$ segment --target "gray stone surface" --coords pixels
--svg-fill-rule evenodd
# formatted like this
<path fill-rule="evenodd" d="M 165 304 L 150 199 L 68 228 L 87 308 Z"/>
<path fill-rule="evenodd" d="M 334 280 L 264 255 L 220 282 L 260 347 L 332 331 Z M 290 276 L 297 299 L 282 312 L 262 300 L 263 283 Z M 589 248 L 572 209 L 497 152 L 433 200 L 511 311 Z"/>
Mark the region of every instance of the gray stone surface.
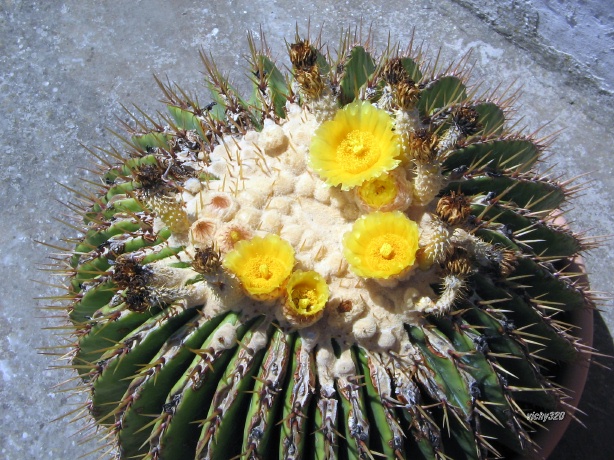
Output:
<path fill-rule="evenodd" d="M 290 0 L 174 1 L 67 0 L 42 2 L 19 0 L 0 0 L 0 195 L 0 426 L 0 459 L 76 459 L 95 447 L 95 443 L 80 444 L 82 423 L 52 422 L 80 401 L 52 388 L 73 375 L 66 371 L 48 369 L 52 361 L 43 348 L 59 343 L 54 330 L 42 329 L 60 324 L 38 309 L 51 301 L 31 299 L 62 292 L 32 280 L 61 285 L 61 278 L 35 268 L 57 252 L 34 241 L 66 247 L 62 239 L 75 236 L 75 231 L 60 222 L 69 211 L 60 203 L 79 200 L 56 182 L 77 188 L 90 161 L 80 145 L 103 146 L 120 144 L 105 128 L 118 128 L 117 118 L 127 119 L 119 103 L 135 104 L 150 112 L 163 109 L 152 75 L 167 76 L 206 99 L 198 53 L 201 48 L 215 56 L 220 68 L 228 71 L 236 81 L 247 81 L 242 73 L 247 50 L 246 31 L 263 29 L 275 56 L 283 56 L 286 38 L 292 40 L 296 24 L 303 33 L 310 18 L 314 34 L 323 23 L 322 35 L 334 44 L 342 28 L 372 24 L 375 43 L 381 48 L 389 37 L 406 44 L 414 27 L 417 39 L 429 43 L 434 51 L 441 46 L 444 60 L 456 59 L 473 47 L 475 66 L 472 82 L 523 88 L 517 106 L 521 124 L 530 132 L 550 121 L 540 134 L 557 134 L 547 166 L 553 166 L 552 174 L 568 178 L 587 173 L 579 182 L 591 181 L 576 199 L 568 215 L 576 229 L 586 229 L 591 236 L 614 233 L 614 183 L 613 86 L 614 8 L 609 2 L 513 1 L 494 2 L 437 0 L 430 1 L 380 0 L 295 2 Z M 588 429 L 574 423 L 553 458 L 606 458 L 611 446 L 614 406 L 610 374 L 593 365 L 581 407 L 587 414 L 582 418 Z M 611 291 L 614 260 L 611 243 L 607 242 L 586 257 L 595 291 Z M 596 344 L 602 352 L 613 354 L 614 313 L 607 302 L 596 318 Z"/>
<path fill-rule="evenodd" d="M 614 9 L 611 2 L 599 0 L 501 0 L 494 2 L 483 0 L 453 0 L 469 9 L 492 26 L 496 31 L 529 52 L 538 63 L 550 69 L 564 70 L 567 74 L 569 83 L 590 82 L 599 88 L 610 92 L 614 90 L 612 74 L 614 63 Z"/>

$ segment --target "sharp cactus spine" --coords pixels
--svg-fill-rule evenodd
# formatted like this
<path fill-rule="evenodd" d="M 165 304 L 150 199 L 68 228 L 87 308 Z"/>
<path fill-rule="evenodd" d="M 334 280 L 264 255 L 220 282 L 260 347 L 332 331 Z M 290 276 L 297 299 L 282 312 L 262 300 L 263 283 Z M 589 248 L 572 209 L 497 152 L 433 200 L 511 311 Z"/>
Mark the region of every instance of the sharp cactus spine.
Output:
<path fill-rule="evenodd" d="M 538 175 L 535 170 L 548 141 L 507 128 L 509 109 L 515 97 L 478 96 L 467 88 L 466 60 L 446 69 L 426 63 L 421 50 L 390 48 L 375 58 L 370 45 L 346 34 L 336 58 L 324 54 L 322 44 L 298 37 L 288 48 L 293 74 L 284 76 L 273 61 L 264 40 L 259 47 L 250 35 L 252 96 L 244 100 L 206 55 L 202 54 L 213 102 L 203 106 L 178 87 L 159 81 L 170 114 L 157 121 L 141 112 L 124 143 L 127 155 L 115 150 L 92 152 L 102 163 L 102 184 L 85 206 L 69 206 L 83 215 L 85 233 L 66 260 L 71 301 L 67 307 L 75 341 L 70 359 L 91 395 L 88 409 L 120 458 L 268 459 L 471 458 L 505 457 L 537 450 L 532 437 L 538 426 L 525 415 L 531 410 L 565 410 L 566 392 L 555 379 L 562 366 L 589 351 L 567 324 L 572 312 L 594 306 L 590 293 L 569 268 L 590 242 L 559 225 L 555 215 L 571 192 L 565 183 Z M 359 236 L 373 241 L 344 248 Z"/>

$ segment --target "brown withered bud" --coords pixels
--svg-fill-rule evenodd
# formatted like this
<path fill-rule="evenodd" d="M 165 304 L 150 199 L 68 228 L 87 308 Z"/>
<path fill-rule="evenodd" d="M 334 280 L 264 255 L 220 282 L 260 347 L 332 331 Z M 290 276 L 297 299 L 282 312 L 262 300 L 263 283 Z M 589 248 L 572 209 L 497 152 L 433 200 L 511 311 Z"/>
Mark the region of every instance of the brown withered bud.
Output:
<path fill-rule="evenodd" d="M 382 71 L 382 76 L 385 82 L 392 86 L 396 93 L 396 100 L 400 108 L 407 110 L 411 108 L 418 99 L 419 91 L 415 83 L 403 65 L 401 58 L 394 58 L 387 61 Z"/>
<path fill-rule="evenodd" d="M 290 59 L 292 64 L 295 69 L 306 71 L 309 70 L 316 65 L 317 59 L 317 53 L 314 47 L 310 45 L 309 41 L 305 40 L 290 45 Z"/>
<path fill-rule="evenodd" d="M 479 122 L 479 113 L 474 109 L 470 107 L 461 107 L 454 111 L 452 116 L 455 124 L 458 128 L 465 136 L 469 136 L 474 134 L 481 128 L 481 124 Z"/>
<path fill-rule="evenodd" d="M 452 274 L 461 276 L 465 276 L 471 273 L 472 269 L 472 265 L 471 260 L 467 251 L 461 248 L 454 248 L 450 255 L 446 259 L 444 263 L 444 268 L 447 272 Z"/>
<path fill-rule="evenodd" d="M 422 163 L 427 163 L 433 160 L 435 153 L 435 147 L 438 141 L 437 136 L 425 128 L 419 128 L 410 134 L 408 144 L 410 157 Z"/>
<path fill-rule="evenodd" d="M 140 287 L 133 288 L 131 287 L 126 290 L 124 294 L 124 300 L 128 309 L 131 311 L 138 312 L 140 313 L 146 311 L 150 307 L 152 303 L 151 298 L 151 293 L 150 289 L 144 286 L 138 286 Z"/>
<path fill-rule="evenodd" d="M 146 286 L 151 279 L 152 275 L 152 271 L 147 267 L 140 264 L 132 258 L 126 257 L 118 257 L 114 266 L 112 275 L 111 276 L 112 281 L 116 284 L 119 289 L 136 288 Z"/>
<path fill-rule="evenodd" d="M 317 50 L 306 40 L 290 45 L 290 59 L 292 63 L 296 80 L 300 86 L 303 94 L 309 99 L 316 99 L 324 92 L 325 85 L 319 70 L 317 63 Z"/>
<path fill-rule="evenodd" d="M 400 83 L 407 83 L 412 81 L 407 71 L 403 65 L 401 59 L 397 58 L 394 58 L 387 61 L 382 71 L 382 76 L 386 82 L 392 85 L 396 85 Z"/>
<path fill-rule="evenodd" d="M 353 307 L 351 300 L 342 300 L 339 304 L 336 310 L 340 313 L 346 313 L 351 311 Z"/>
<path fill-rule="evenodd" d="M 463 194 L 452 191 L 449 195 L 445 195 L 439 199 L 436 209 L 438 216 L 445 222 L 450 225 L 458 225 L 464 223 L 470 215 L 470 200 Z"/>
<path fill-rule="evenodd" d="M 311 99 L 315 99 L 321 95 L 325 88 L 324 82 L 320 74 L 317 66 L 313 66 L 308 70 L 295 70 L 295 78 L 304 94 Z"/>
<path fill-rule="evenodd" d="M 206 247 L 203 249 L 196 247 L 194 259 L 192 263 L 192 268 L 197 272 L 203 274 L 211 274 L 218 270 L 221 266 L 221 252 L 212 245 Z"/>
<path fill-rule="evenodd" d="M 403 82 L 399 83 L 396 87 L 397 99 L 399 105 L 402 109 L 407 110 L 411 108 L 415 104 L 418 99 L 419 94 L 419 90 L 415 83 L 411 81 L 407 82 Z"/>
<path fill-rule="evenodd" d="M 146 164 L 141 166 L 133 171 L 133 176 L 135 180 L 141 184 L 144 189 L 153 189 L 165 183 L 161 179 L 164 172 L 158 163 L 153 164 Z"/>
<path fill-rule="evenodd" d="M 116 261 L 111 278 L 111 280 L 116 284 L 119 289 L 125 290 L 123 297 L 126 305 L 129 310 L 137 312 L 144 312 L 151 306 L 151 291 L 148 285 L 154 273 L 147 267 L 140 264 L 132 258 L 119 256 Z"/>
<path fill-rule="evenodd" d="M 517 257 L 514 251 L 505 248 L 502 252 L 502 256 L 499 262 L 499 269 L 502 277 L 506 277 L 513 273 L 517 267 L 518 263 Z"/>

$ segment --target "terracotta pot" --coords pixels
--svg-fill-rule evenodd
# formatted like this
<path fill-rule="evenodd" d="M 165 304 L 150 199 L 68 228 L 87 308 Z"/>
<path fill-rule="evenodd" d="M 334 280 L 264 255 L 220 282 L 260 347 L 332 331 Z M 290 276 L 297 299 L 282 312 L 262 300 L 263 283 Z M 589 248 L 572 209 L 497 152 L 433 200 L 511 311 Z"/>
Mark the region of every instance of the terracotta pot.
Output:
<path fill-rule="evenodd" d="M 574 362 L 568 363 L 563 373 L 555 381 L 566 389 L 570 398 L 565 402 L 577 409 L 587 380 L 591 359 L 590 353 L 580 353 Z M 533 459 L 546 459 L 554 450 L 558 443 L 562 438 L 572 419 L 572 413 L 566 415 L 562 421 L 549 421 L 544 424 L 544 429 L 538 431 L 534 438 L 539 446 L 539 452 L 535 455 L 528 458 Z M 593 345 L 593 320 L 594 310 L 589 307 L 579 311 L 571 312 L 571 323 L 578 327 L 576 334 L 580 337 L 583 344 L 589 347 Z M 589 283 L 582 257 L 577 257 L 574 264 L 570 267 L 570 271 L 584 274 L 579 278 L 579 283 L 588 287 Z"/>

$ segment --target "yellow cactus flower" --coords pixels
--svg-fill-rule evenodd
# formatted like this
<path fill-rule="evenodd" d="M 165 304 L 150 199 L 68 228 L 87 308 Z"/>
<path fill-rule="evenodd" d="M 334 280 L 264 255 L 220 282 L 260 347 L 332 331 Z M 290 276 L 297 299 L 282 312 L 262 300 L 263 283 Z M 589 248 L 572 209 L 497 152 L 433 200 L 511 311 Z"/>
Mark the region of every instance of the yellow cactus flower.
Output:
<path fill-rule="evenodd" d="M 364 204 L 370 208 L 375 209 L 381 208 L 394 202 L 399 192 L 399 188 L 394 177 L 388 174 L 384 174 L 376 178 L 364 182 L 357 190 L 358 196 Z"/>
<path fill-rule="evenodd" d="M 283 285 L 290 275 L 295 262 L 294 255 L 294 250 L 288 242 L 273 234 L 269 234 L 265 237 L 255 237 L 250 240 L 242 240 L 237 242 L 232 251 L 228 252 L 223 261 L 223 267 L 235 275 L 248 295 L 257 300 L 267 300 L 279 297 L 283 294 Z"/>
<path fill-rule="evenodd" d="M 329 297 L 329 290 L 325 280 L 321 275 L 314 271 L 305 271 L 298 270 L 293 273 L 288 282 L 286 287 L 287 299 L 283 310 L 286 317 L 292 325 L 304 327 L 314 323 L 322 317 L 326 303 Z"/>
<path fill-rule="evenodd" d="M 344 255 L 354 273 L 362 277 L 384 279 L 403 276 L 414 265 L 418 248 L 419 236 L 419 229 L 417 223 L 411 220 L 400 211 L 393 212 L 376 212 L 365 215 L 355 222 L 351 231 L 346 233 L 343 239 Z"/>
<path fill-rule="evenodd" d="M 408 208 L 411 203 L 413 195 L 413 185 L 407 180 L 404 169 L 397 168 L 392 171 L 383 174 L 376 178 L 365 181 L 361 186 L 357 187 L 353 190 L 356 202 L 360 209 L 367 212 L 380 211 L 384 212 L 395 211 L 403 211 Z"/>
<path fill-rule="evenodd" d="M 313 136 L 310 147 L 310 166 L 328 184 L 332 186 L 340 185 L 342 190 L 348 190 L 395 168 L 400 162 L 396 159 L 401 153 L 399 137 L 393 130 L 392 117 L 385 111 L 374 107 L 370 102 L 356 101 L 337 111 L 333 120 L 322 123 Z"/>

